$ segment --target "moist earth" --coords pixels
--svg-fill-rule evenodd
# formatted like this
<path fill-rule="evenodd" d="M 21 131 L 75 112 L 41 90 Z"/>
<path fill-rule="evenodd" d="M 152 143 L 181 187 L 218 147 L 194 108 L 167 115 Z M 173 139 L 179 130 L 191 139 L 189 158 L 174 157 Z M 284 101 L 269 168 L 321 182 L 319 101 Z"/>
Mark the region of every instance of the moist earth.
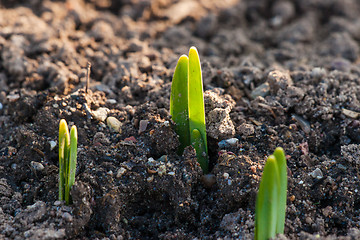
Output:
<path fill-rule="evenodd" d="M 254 215 L 256 195 L 266 157 L 278 146 L 285 148 L 288 168 L 288 194 L 285 233 L 277 239 L 360 239 L 360 208 L 359 176 L 360 154 L 360 63 L 359 59 L 360 23 L 360 3 L 355 0 L 293 0 L 244 0 L 240 1 L 190 0 L 126 0 L 22 1 L 0 1 L 0 239 L 252 239 L 254 232 Z M 188 146 L 182 155 L 177 155 L 179 143 L 169 111 L 171 79 L 179 55 L 185 54 L 192 45 L 199 50 L 202 66 L 211 174 L 204 175 L 197 161 L 195 150 Z M 72 203 L 67 206 L 58 199 L 58 127 L 60 119 L 66 119 L 69 125 L 77 125 L 79 137 L 76 182 L 71 191 Z M 91 65 L 89 90 L 85 88 L 88 61 Z"/>

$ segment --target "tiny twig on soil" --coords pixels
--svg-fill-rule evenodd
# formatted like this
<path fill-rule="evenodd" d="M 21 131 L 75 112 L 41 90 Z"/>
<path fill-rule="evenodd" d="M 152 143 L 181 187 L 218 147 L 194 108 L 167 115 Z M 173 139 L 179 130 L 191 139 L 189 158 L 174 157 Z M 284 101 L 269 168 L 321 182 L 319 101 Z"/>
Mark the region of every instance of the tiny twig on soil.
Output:
<path fill-rule="evenodd" d="M 91 63 L 89 61 L 87 64 L 87 70 L 86 85 L 85 92 L 88 93 L 89 84 L 90 76 Z"/>

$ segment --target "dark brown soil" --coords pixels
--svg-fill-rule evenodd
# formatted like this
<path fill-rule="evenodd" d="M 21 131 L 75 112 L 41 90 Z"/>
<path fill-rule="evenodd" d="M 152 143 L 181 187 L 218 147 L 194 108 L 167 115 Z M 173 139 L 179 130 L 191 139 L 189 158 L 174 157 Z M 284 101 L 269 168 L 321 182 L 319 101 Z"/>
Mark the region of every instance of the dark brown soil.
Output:
<path fill-rule="evenodd" d="M 226 1 L 206 0 L 153 0 L 86 0 L 63 1 L 33 0 L 25 1 L 0 1 L 0 239 L 253 239 L 255 199 L 265 159 L 279 145 L 285 149 L 288 159 L 289 186 L 285 234 L 278 239 L 360 239 L 360 119 L 360 18 L 360 3 L 355 0 L 276 0 L 230 0 Z M 187 148 L 181 157 L 176 154 L 179 143 L 169 113 L 171 79 L 178 57 L 192 46 L 196 46 L 200 54 L 203 72 L 211 174 L 203 176 L 193 148 Z M 78 127 L 79 143 L 76 183 L 72 190 L 73 205 L 67 206 L 57 200 L 58 159 L 57 140 L 59 120 L 63 118 Z M 86 62 L 92 63 L 90 90 L 85 94 Z"/>

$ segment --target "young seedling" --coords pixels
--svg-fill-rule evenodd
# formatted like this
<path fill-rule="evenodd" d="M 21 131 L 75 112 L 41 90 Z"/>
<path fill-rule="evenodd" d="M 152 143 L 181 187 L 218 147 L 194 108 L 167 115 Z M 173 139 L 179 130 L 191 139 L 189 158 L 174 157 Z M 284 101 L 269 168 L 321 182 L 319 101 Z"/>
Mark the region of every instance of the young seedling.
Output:
<path fill-rule="evenodd" d="M 269 156 L 266 162 L 260 184 L 256 202 L 255 213 L 255 240 L 267 240 L 276 236 L 276 234 L 284 234 L 284 229 L 286 208 L 287 186 L 287 170 L 286 159 L 284 151 L 280 146 L 274 152 L 274 154 Z"/>
<path fill-rule="evenodd" d="M 70 192 L 71 188 L 75 181 L 76 166 L 77 160 L 77 143 L 78 139 L 76 126 L 72 126 L 69 135 L 69 130 L 67 125 L 66 120 L 62 119 L 59 125 L 59 201 L 65 201 L 67 205 L 70 203 Z"/>
<path fill-rule="evenodd" d="M 183 55 L 179 58 L 173 77 L 171 89 L 170 106 L 170 112 L 173 120 L 176 124 L 175 130 L 179 136 L 180 143 L 179 154 L 181 154 L 186 146 L 192 145 L 196 151 L 198 161 L 205 174 L 208 172 L 208 153 L 206 133 L 205 115 L 203 93 L 203 87 L 200 61 L 198 53 L 195 47 L 191 47 L 189 51 L 189 56 Z"/>

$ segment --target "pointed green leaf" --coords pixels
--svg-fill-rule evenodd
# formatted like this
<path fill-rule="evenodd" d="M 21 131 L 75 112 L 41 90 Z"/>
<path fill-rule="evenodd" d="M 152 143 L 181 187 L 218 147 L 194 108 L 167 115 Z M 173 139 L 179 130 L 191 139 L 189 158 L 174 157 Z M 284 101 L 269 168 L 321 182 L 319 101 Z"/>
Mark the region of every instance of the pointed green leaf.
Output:
<path fill-rule="evenodd" d="M 279 147 L 277 148 L 276 148 L 273 155 L 274 155 L 277 163 L 278 168 L 280 185 L 279 188 L 279 201 L 278 214 L 277 221 L 276 234 L 283 234 L 284 232 L 284 228 L 286 211 L 287 189 L 287 167 L 285 154 L 283 148 Z"/>
<path fill-rule="evenodd" d="M 64 166 L 65 162 L 64 156 L 65 148 L 65 138 L 60 139 L 62 140 L 59 139 L 59 184 L 59 200 L 62 201 L 66 199 L 64 199 L 65 191 L 65 170 Z"/>
<path fill-rule="evenodd" d="M 189 119 L 190 133 L 192 133 L 195 128 L 200 132 L 203 142 L 205 149 L 206 156 L 208 155 L 207 142 L 206 132 L 205 115 L 204 103 L 203 92 L 203 87 L 201 70 L 200 61 L 198 53 L 195 47 L 191 47 L 189 51 Z M 193 139 L 194 134 L 191 134 L 191 142 L 197 141 L 197 139 Z"/>
<path fill-rule="evenodd" d="M 179 58 L 174 74 L 171 88 L 170 107 L 170 113 L 176 125 L 175 131 L 177 132 L 181 144 L 179 148 L 179 154 L 182 154 L 185 147 L 192 144 L 197 151 L 198 160 L 204 172 L 208 172 L 208 153 L 206 132 L 203 90 L 201 68 L 198 53 L 195 47 L 191 47 L 189 51 L 189 57 L 184 55 Z"/>
<path fill-rule="evenodd" d="M 182 154 L 185 147 L 190 145 L 189 119 L 188 100 L 188 70 L 189 60 L 186 55 L 182 55 L 179 59 L 174 73 L 171 87 L 170 106 L 170 113 L 174 122 L 176 123 L 175 130 L 179 137 L 180 144 L 179 150 L 179 154 Z"/>
<path fill-rule="evenodd" d="M 196 129 L 194 129 L 191 135 L 192 142 L 192 146 L 194 147 L 196 151 L 197 159 L 204 173 L 207 174 L 208 172 L 208 158 L 206 152 L 206 148 L 204 144 L 205 141 L 204 141 L 200 132 Z"/>
<path fill-rule="evenodd" d="M 279 175 L 277 163 L 275 157 L 272 155 L 270 155 L 267 160 L 264 169 L 260 184 L 258 193 L 256 201 L 255 213 L 255 240 L 267 240 L 271 238 L 275 237 L 276 232 L 277 218 L 278 202 L 279 182 Z"/>
<path fill-rule="evenodd" d="M 65 178 L 64 178 L 66 171 L 66 165 L 68 153 L 70 139 L 69 136 L 69 132 L 67 124 L 65 119 L 60 120 L 59 129 L 59 200 L 64 200 L 65 188 Z"/>
<path fill-rule="evenodd" d="M 70 150 L 68 167 L 67 178 L 68 178 L 65 190 L 65 200 L 68 205 L 70 202 L 70 192 L 71 188 L 75 181 L 75 177 L 77 160 L 77 140 L 78 142 L 77 130 L 76 126 L 72 126 L 70 133 Z"/>

